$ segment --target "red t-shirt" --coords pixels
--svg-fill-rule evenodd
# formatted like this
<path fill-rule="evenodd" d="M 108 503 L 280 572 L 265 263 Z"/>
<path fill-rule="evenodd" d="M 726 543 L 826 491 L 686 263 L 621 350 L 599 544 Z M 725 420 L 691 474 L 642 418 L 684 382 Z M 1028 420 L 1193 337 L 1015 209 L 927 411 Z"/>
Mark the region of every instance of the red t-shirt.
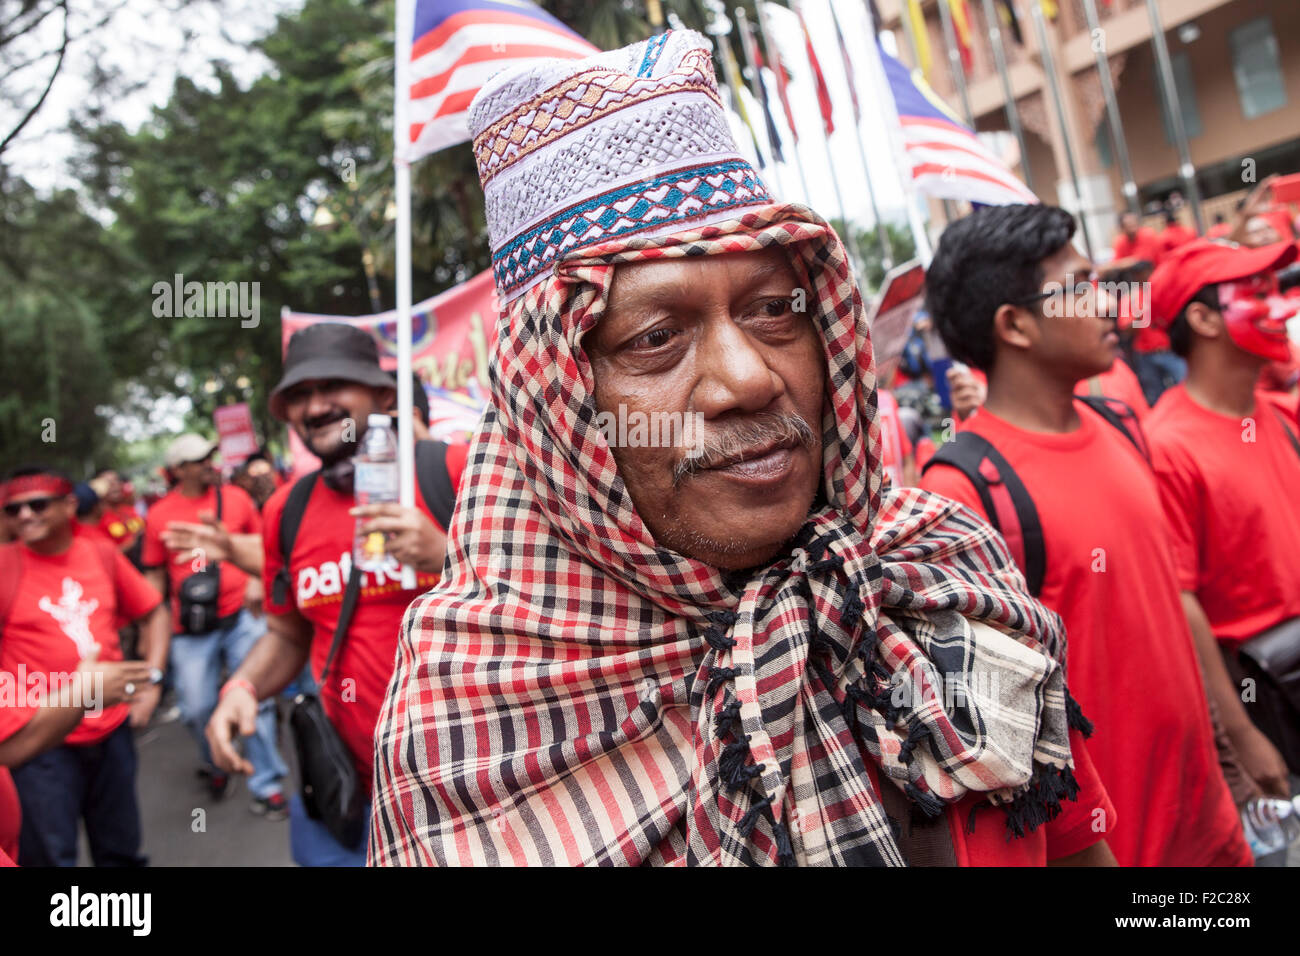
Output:
<path fill-rule="evenodd" d="M 1037 507 L 1048 561 L 1040 600 L 1063 617 L 1068 635 L 1068 685 L 1096 730 L 1087 745 L 1121 821 L 1105 834 L 1120 865 L 1246 865 L 1252 860 L 1219 765 L 1199 665 L 1181 604 L 1173 554 L 1155 482 L 1147 464 L 1129 440 L 1080 403 L 1080 428 L 1065 435 L 1020 430 L 984 409 L 967 426 L 990 441 L 1015 469 Z M 984 513 L 974 486 L 954 468 L 933 466 L 923 478 L 922 486 Z"/>
<path fill-rule="evenodd" d="M 97 643 L 99 661 L 110 662 L 123 660 L 117 632 L 117 619 L 134 620 L 152 611 L 161 601 L 160 595 L 120 552 L 113 552 L 114 579 L 91 541 L 75 535 L 69 548 L 58 555 L 41 555 L 19 544 L 6 546 L 20 548 L 21 569 L 17 593 L 0 639 L 0 668 L 12 688 L 43 698 L 53 675 L 72 674 Z M 63 741 L 70 745 L 93 744 L 114 731 L 128 717 L 129 707 L 123 704 L 87 715 Z M 13 735 L 30 720 L 39 701 L 23 700 L 0 708 L 0 741 Z"/>
<path fill-rule="evenodd" d="M 417 574 L 414 590 L 401 589 L 399 564 L 390 557 L 391 571 L 363 575 L 359 599 L 346 637 L 341 644 L 320 697 L 327 715 L 351 752 L 367 789 L 371 784 L 375 725 L 395 666 L 396 646 L 403 615 L 411 602 L 438 582 L 439 574 Z M 327 660 L 351 564 L 355 518 L 347 512 L 355 506 L 355 497 L 332 490 L 318 479 L 305 511 L 294 543 L 289 564 L 291 586 L 286 604 L 274 602 L 274 578 L 283 565 L 279 542 L 281 516 L 293 485 L 289 483 L 274 493 L 264 506 L 264 562 L 265 608 L 269 613 L 282 614 L 294 608 L 313 626 L 310 665 L 318 681 Z M 466 461 L 468 445 L 450 445 L 446 464 L 454 487 L 458 486 Z M 416 506 L 433 519 L 416 483 Z"/>
<path fill-rule="evenodd" d="M 1082 396 L 1102 396 L 1119 400 L 1132 408 L 1139 422 L 1144 422 L 1151 409 L 1146 400 L 1136 375 L 1123 359 L 1117 357 L 1109 370 L 1091 378 L 1082 380 L 1076 385 L 1075 394 Z"/>
<path fill-rule="evenodd" d="M 171 522 L 199 523 L 201 515 L 215 517 L 217 510 L 216 487 L 212 486 L 198 497 L 188 498 L 175 488 L 155 504 L 149 512 L 141 558 L 146 567 L 166 566 L 172 598 L 172 611 L 176 632 L 181 633 L 183 623 L 180 618 L 178 593 L 182 581 L 201 568 L 201 557 L 189 551 L 171 550 L 164 546 L 161 536 Z M 222 523 L 231 534 L 261 534 L 261 520 L 255 505 L 246 492 L 234 485 L 221 485 Z M 237 613 L 243 605 L 248 575 L 228 560 L 219 564 L 220 584 L 217 608 L 218 616 L 223 617 Z"/>
<path fill-rule="evenodd" d="M 1162 246 L 1162 255 L 1180 246 L 1197 238 L 1197 233 L 1193 230 L 1180 224 L 1166 225 L 1159 235 Z"/>
<path fill-rule="evenodd" d="M 1300 613 L 1300 564 L 1296 551 L 1300 530 L 1300 457 L 1292 446 L 1272 405 L 1260 397 L 1255 414 L 1244 420 L 1215 413 L 1195 403 L 1182 384 L 1166 391 L 1148 419 L 1147 432 L 1164 505 L 1173 536 L 1179 587 L 1197 595 L 1216 637 L 1234 651 L 1246 639 Z"/>
<path fill-rule="evenodd" d="M 115 545 L 117 544 L 103 527 L 102 524 L 95 524 L 85 523 L 78 520 L 74 522 L 73 529 L 75 534 L 91 538 L 97 538 L 111 543 Z"/>
<path fill-rule="evenodd" d="M 130 506 L 122 505 L 115 509 L 108 505 L 100 522 L 100 526 L 109 537 L 120 546 L 132 541 L 145 528 L 145 521 Z"/>
<path fill-rule="evenodd" d="M 21 824 L 21 807 L 16 788 L 6 767 L 0 766 L 0 867 L 14 866 L 18 855 Z"/>
<path fill-rule="evenodd" d="M 1120 260 L 1132 258 L 1157 264 L 1161 258 L 1164 246 L 1160 237 L 1150 229 L 1141 226 L 1133 238 L 1121 232 L 1114 241 L 1113 246 L 1114 260 Z"/>

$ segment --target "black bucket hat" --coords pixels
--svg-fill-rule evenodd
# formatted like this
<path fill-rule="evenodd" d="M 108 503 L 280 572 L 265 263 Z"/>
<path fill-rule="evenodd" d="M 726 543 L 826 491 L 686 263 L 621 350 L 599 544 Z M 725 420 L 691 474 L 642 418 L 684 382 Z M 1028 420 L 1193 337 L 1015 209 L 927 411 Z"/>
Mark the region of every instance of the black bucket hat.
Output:
<path fill-rule="evenodd" d="M 268 402 L 271 413 L 279 420 L 285 420 L 283 393 L 306 380 L 338 379 L 374 387 L 396 388 L 394 376 L 380 367 L 378 351 L 375 341 L 367 332 L 353 326 L 339 323 L 317 323 L 300 330 L 290 337 L 286 353 L 282 378 L 272 391 Z"/>

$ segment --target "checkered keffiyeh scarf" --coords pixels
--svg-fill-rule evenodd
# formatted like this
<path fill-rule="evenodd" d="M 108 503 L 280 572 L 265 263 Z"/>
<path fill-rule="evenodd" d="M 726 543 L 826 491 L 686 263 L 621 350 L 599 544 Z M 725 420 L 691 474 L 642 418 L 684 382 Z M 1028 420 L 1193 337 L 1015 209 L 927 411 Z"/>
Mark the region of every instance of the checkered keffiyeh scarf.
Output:
<path fill-rule="evenodd" d="M 724 224 L 658 238 L 615 241 L 583 250 L 513 304 L 502 319 L 493 370 L 493 398 L 471 452 L 450 537 L 448 565 L 440 585 L 410 606 L 403 625 L 394 675 L 379 722 L 370 859 L 375 864 L 904 864 L 863 760 L 874 760 L 882 786 L 897 786 L 932 817 L 973 790 L 1005 808 L 1014 833 L 1049 818 L 1072 788 L 1061 621 L 1033 599 L 995 531 L 960 505 L 916 489 L 882 491 L 874 371 L 867 324 L 841 243 L 825 223 L 803 207 L 771 205 Z M 776 245 L 787 250 L 824 338 L 828 370 L 821 501 L 786 554 L 761 571 L 736 576 L 657 547 L 636 512 L 595 418 L 592 375 L 580 341 L 603 315 L 615 265 L 629 261 L 762 250 Z"/>

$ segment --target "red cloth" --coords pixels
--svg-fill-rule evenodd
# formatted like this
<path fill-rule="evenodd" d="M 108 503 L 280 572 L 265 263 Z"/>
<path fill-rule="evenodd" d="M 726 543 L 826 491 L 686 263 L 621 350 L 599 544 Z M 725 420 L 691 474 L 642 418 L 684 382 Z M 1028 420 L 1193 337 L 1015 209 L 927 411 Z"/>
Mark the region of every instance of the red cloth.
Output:
<path fill-rule="evenodd" d="M 18 855 L 21 824 L 21 808 L 17 791 L 7 768 L 0 765 L 0 867 L 15 866 Z"/>
<path fill-rule="evenodd" d="M 886 389 L 877 389 L 882 448 L 882 466 L 895 486 L 901 487 L 904 483 L 903 463 L 913 454 L 913 448 L 899 415 L 898 403 L 890 391 Z"/>
<path fill-rule="evenodd" d="M 1064 435 L 1027 432 L 983 409 L 967 426 L 993 443 L 1022 479 L 1039 512 L 1048 561 L 1040 600 L 1061 615 L 1067 628 L 1069 688 L 1096 729 L 1087 746 L 1118 814 L 1119 826 L 1108 826 L 1105 835 L 1121 866 L 1250 864 L 1251 859 L 1230 794 L 1219 766 L 1199 664 L 1180 600 L 1173 553 L 1154 479 L 1144 460 L 1128 440 L 1091 411 L 1080 408 L 1081 428 Z M 921 485 L 984 513 L 974 487 L 953 468 L 936 467 L 927 472 Z M 1103 516 L 1106 520 L 1081 520 L 1081 516 Z"/>
<path fill-rule="evenodd" d="M 1179 224 L 1166 225 L 1159 235 L 1162 248 L 1162 254 L 1197 238 L 1197 234 L 1194 230 Z"/>
<path fill-rule="evenodd" d="M 1098 395 L 1120 400 L 1133 409 L 1139 421 L 1144 422 L 1151 409 L 1146 400 L 1137 376 L 1122 358 L 1116 358 L 1109 370 L 1091 378 L 1079 381 L 1074 393 L 1081 396 Z"/>
<path fill-rule="evenodd" d="M 1204 236 L 1209 239 L 1222 238 L 1227 236 L 1232 232 L 1233 226 L 1231 223 L 1225 222 L 1210 227 Z"/>
<path fill-rule="evenodd" d="M 145 521 L 137 514 L 133 508 L 124 505 L 115 509 L 110 506 L 106 507 L 105 513 L 101 519 L 100 526 L 109 537 L 121 547 L 132 541 L 145 528 Z"/>
<path fill-rule="evenodd" d="M 1244 420 L 1215 413 L 1197 404 L 1182 385 L 1167 390 L 1149 417 L 1147 433 L 1164 504 L 1173 535 L 1180 588 L 1196 593 L 1217 639 L 1234 650 L 1247 638 L 1300 613 L 1300 561 L 1295 556 L 1300 534 L 1300 461 L 1268 399 L 1261 396 L 1255 414 Z"/>
<path fill-rule="evenodd" d="M 1165 247 L 1160 237 L 1149 228 L 1141 227 L 1132 238 L 1121 232 L 1114 241 L 1113 246 L 1114 260 L 1120 260 L 1132 258 L 1158 264 L 1162 256 Z"/>
<path fill-rule="evenodd" d="M 102 524 L 96 523 L 95 524 L 85 523 L 79 520 L 74 523 L 74 533 L 91 539 L 97 538 L 117 544 L 110 535 L 104 528 Z"/>
<path fill-rule="evenodd" d="M 17 593 L 0 641 L 0 669 L 15 688 L 25 692 L 48 686 L 51 674 L 73 674 L 85 655 L 73 636 L 83 637 L 82 627 L 99 646 L 99 661 L 120 661 L 123 657 L 117 634 L 117 617 L 132 621 L 152 611 L 161 601 L 160 595 L 121 553 L 114 553 L 116 588 L 92 542 L 75 535 L 69 548 L 59 555 L 40 555 L 20 544 L 22 567 Z M 85 717 L 63 742 L 72 745 L 97 743 L 121 725 L 128 715 L 129 706 L 122 704 Z M 21 730 L 35 712 L 24 699 L 13 706 L 0 707 L 0 741 Z"/>
<path fill-rule="evenodd" d="M 363 576 L 361 592 L 347 638 L 337 653 L 321 697 L 326 713 L 352 754 L 367 789 L 371 786 L 375 726 L 394 666 L 399 629 L 408 604 L 439 581 L 439 574 L 418 574 L 415 590 L 402 590 L 395 560 L 391 576 L 381 573 L 377 582 L 369 572 Z M 347 512 L 356 505 L 353 497 L 330 489 L 318 480 L 303 516 L 289 562 L 291 586 L 287 604 L 274 603 L 274 578 L 283 565 L 279 544 L 279 529 L 284 507 L 293 485 L 288 484 L 273 494 L 264 507 L 264 562 L 265 610 L 278 615 L 295 608 L 313 627 L 310 664 L 317 680 L 324 668 L 339 615 L 344 588 L 350 570 L 355 518 Z M 453 486 L 458 486 L 467 459 L 468 445 L 451 445 L 446 455 Z M 416 502 L 421 511 L 431 514 L 416 483 Z"/>
<path fill-rule="evenodd" d="M 153 506 L 148 516 L 141 559 L 146 567 L 167 567 L 172 599 L 172 612 L 177 634 L 181 632 L 178 593 L 182 581 L 200 569 L 201 557 L 188 550 L 171 550 L 164 546 L 161 536 L 171 522 L 199 523 L 202 516 L 215 516 L 217 509 L 216 487 L 209 487 L 202 495 L 192 498 L 182 495 L 178 485 Z M 261 521 L 256 506 L 246 492 L 234 485 L 221 485 L 222 523 L 231 534 L 261 534 Z M 220 583 L 217 610 L 221 618 L 236 613 L 243 607 L 248 575 L 228 560 L 219 564 Z"/>

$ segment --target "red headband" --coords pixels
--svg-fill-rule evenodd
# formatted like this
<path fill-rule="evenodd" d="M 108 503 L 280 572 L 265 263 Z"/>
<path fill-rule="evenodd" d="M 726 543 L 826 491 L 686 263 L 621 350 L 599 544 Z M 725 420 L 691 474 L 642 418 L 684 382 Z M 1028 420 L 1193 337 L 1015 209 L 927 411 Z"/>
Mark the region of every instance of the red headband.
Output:
<path fill-rule="evenodd" d="M 67 479 L 45 473 L 20 476 L 9 480 L 3 487 L 3 500 L 7 502 L 15 497 L 36 492 L 44 492 L 53 497 L 67 496 L 73 492 L 73 486 Z"/>

